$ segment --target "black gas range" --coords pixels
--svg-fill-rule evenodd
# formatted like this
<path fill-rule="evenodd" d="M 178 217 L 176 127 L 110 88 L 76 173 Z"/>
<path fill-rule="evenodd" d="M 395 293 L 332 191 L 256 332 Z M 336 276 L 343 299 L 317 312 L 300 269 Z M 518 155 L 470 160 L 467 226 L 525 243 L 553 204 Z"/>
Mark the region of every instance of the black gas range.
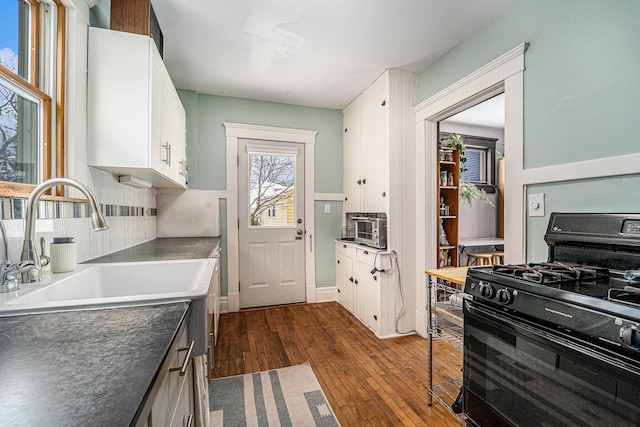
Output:
<path fill-rule="evenodd" d="M 629 272 L 640 268 L 640 214 L 593 214 L 553 213 L 545 237 L 550 252 L 546 262 L 471 268 L 468 273 L 464 291 L 473 297 L 465 301 L 464 386 L 464 410 L 471 424 L 483 426 L 573 425 L 580 426 L 597 425 L 640 426 L 640 280 Z"/>

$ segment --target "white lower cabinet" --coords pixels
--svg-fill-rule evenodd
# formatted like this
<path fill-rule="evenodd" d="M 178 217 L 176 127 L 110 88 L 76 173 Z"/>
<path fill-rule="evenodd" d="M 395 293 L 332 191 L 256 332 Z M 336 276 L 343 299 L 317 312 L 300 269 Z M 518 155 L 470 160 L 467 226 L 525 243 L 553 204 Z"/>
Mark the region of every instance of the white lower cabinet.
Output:
<path fill-rule="evenodd" d="M 338 296 L 338 302 L 357 317 L 361 321 L 379 336 L 382 334 L 381 327 L 381 309 L 380 298 L 383 279 L 379 272 L 371 273 L 374 267 L 374 259 L 378 250 L 372 249 L 366 249 L 361 246 L 336 241 L 337 280 Z"/>
<path fill-rule="evenodd" d="M 192 361 L 189 350 L 193 343 L 188 341 L 188 332 L 185 326 L 172 345 L 166 362 L 161 369 L 159 378 L 160 384 L 149 414 L 144 425 L 149 427 L 188 426 L 194 415 L 194 379 Z"/>

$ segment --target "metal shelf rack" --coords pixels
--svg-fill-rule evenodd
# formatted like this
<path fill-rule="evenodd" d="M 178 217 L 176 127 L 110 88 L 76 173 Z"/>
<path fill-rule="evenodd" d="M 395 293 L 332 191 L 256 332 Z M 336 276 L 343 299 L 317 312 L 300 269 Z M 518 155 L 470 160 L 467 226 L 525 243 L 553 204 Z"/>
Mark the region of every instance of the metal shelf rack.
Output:
<path fill-rule="evenodd" d="M 427 309 L 428 333 L 428 358 L 429 386 L 428 405 L 431 406 L 434 398 L 451 412 L 459 421 L 464 422 L 464 414 L 455 414 L 452 409 L 452 405 L 458 395 L 462 382 L 462 377 L 437 384 L 433 384 L 433 339 L 442 339 L 459 350 L 463 351 L 463 314 L 461 308 L 450 303 L 450 298 L 463 289 L 468 267 L 458 267 L 433 270 L 427 270 Z"/>

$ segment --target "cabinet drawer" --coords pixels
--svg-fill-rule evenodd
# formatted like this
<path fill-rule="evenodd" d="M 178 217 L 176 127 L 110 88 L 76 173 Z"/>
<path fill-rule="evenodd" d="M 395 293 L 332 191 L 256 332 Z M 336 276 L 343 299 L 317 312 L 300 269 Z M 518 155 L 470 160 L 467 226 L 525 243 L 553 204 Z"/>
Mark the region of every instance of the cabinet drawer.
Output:
<path fill-rule="evenodd" d="M 376 253 L 379 251 L 375 249 L 362 249 L 358 248 L 356 251 L 356 259 L 361 262 L 367 263 L 373 265 L 375 259 Z"/>
<path fill-rule="evenodd" d="M 340 242 L 336 242 L 336 251 L 338 255 L 338 256 L 343 255 L 345 255 L 351 258 L 355 258 L 356 253 L 356 249 L 355 246 L 346 243 Z"/>

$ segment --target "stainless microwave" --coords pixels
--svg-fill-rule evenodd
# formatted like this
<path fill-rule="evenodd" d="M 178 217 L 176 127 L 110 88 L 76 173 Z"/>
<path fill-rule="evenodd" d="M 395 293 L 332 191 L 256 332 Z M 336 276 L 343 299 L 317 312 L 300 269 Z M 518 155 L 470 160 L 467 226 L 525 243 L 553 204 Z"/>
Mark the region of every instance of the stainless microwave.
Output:
<path fill-rule="evenodd" d="M 369 217 L 357 216 L 352 218 L 355 224 L 355 228 L 354 239 L 355 243 L 359 243 L 368 246 L 381 249 L 385 249 L 387 246 L 387 219 L 385 218 Z"/>

